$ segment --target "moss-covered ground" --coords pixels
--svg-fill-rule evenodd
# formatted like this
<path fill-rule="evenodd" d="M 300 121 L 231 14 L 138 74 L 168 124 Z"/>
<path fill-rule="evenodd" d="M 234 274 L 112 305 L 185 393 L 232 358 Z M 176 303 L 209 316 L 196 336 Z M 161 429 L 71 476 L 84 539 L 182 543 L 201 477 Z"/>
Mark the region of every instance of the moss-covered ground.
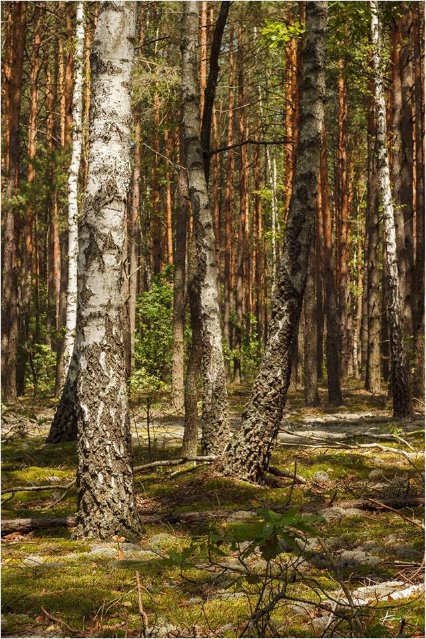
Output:
<path fill-rule="evenodd" d="M 225 520 L 211 523 L 202 517 L 194 523 L 147 523 L 138 545 L 124 545 L 120 553 L 114 542 L 73 541 L 71 529 L 59 528 L 5 535 L 2 546 L 2 631 L 4 636 L 44 636 L 131 637 L 145 634 L 153 636 L 259 636 L 305 637 L 358 635 L 395 637 L 424 636 L 423 597 L 417 586 L 423 579 L 423 508 L 360 510 L 338 505 L 355 499 L 394 500 L 422 496 L 424 435 L 420 421 L 399 423 L 389 420 L 390 411 L 384 397 L 372 397 L 354 388 L 347 393 L 345 405 L 337 410 L 324 403 L 316 410 L 304 408 L 301 394 L 291 396 L 288 405 L 292 423 L 309 424 L 309 418 L 345 412 L 354 415 L 369 412 L 384 421 L 375 421 L 376 440 L 367 434 L 348 440 L 351 447 L 307 441 L 303 446 L 281 444 L 273 454 L 272 464 L 281 470 L 294 471 L 306 479 L 306 484 L 293 484 L 291 479 L 274 477 L 263 487 L 225 478 L 206 465 L 156 469 L 134 477 L 141 515 L 228 510 Z M 44 442 L 53 406 L 26 401 L 3 414 L 3 488 L 47 484 L 65 485 L 75 477 L 76 463 L 75 444 L 48 445 Z M 288 565 L 302 552 L 289 547 L 268 563 L 256 551 L 245 560 L 246 574 L 242 576 L 238 557 L 246 546 L 227 546 L 226 534 L 245 513 L 261 507 L 281 512 L 286 505 L 306 514 L 317 514 L 299 568 L 289 572 Z M 148 446 L 143 404 L 132 406 L 136 431 L 134 435 L 135 466 L 151 460 L 179 457 L 179 443 L 175 436 L 180 420 L 155 408 Z M 64 516 L 76 513 L 74 486 L 65 495 L 63 489 L 3 494 L 3 519 Z M 408 595 L 396 601 L 383 599 L 362 609 L 357 623 L 335 605 L 335 616 L 320 605 L 330 597 L 340 598 L 342 584 L 350 590 L 396 580 Z M 263 587 L 262 607 L 285 586 L 285 596 L 279 600 L 262 632 L 260 623 L 247 627 L 248 620 L 253 617 Z M 212 526 L 224 534 L 221 555 L 212 557 L 203 543 Z M 239 387 L 230 398 L 236 416 L 243 406 L 246 391 Z M 355 446 L 374 442 L 403 451 L 409 455 Z M 182 565 L 179 553 L 196 540 L 198 545 Z M 141 588 L 138 592 L 135 572 L 139 572 Z M 138 611 L 140 597 L 146 618 Z M 359 416 L 358 425 L 362 431 L 364 418 Z"/>

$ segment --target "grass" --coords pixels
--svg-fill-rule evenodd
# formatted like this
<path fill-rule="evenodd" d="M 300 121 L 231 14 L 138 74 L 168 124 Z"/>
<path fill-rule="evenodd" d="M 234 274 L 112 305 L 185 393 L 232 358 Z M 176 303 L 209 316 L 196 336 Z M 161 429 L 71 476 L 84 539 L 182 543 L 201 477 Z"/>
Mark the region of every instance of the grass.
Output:
<path fill-rule="evenodd" d="M 130 551 L 124 551 L 124 561 L 118 561 L 113 543 L 104 545 L 110 552 L 109 557 L 92 554 L 93 542 L 74 541 L 69 530 L 59 528 L 8 537 L 3 543 L 2 562 L 3 636 L 69 636 L 72 628 L 83 636 L 111 637 L 140 636 L 142 623 L 139 615 L 135 571 L 139 571 L 142 584 L 142 601 L 150 626 L 157 626 L 165 636 L 239 636 L 256 602 L 260 584 L 243 579 L 231 570 L 214 570 L 204 546 L 189 559 L 184 571 L 178 562 L 165 559 L 172 550 L 180 551 L 194 540 L 205 541 L 210 526 L 206 521 L 194 525 L 147 525 L 140 541 L 141 550 L 148 550 L 155 535 L 168 533 L 155 551 L 160 554 L 133 558 Z M 289 596 L 316 601 L 312 583 L 319 585 L 325 592 L 338 591 L 340 579 L 345 579 L 351 588 L 392 579 L 417 582 L 423 547 L 423 532 L 402 519 L 396 512 L 359 513 L 315 522 L 314 536 L 327 541 L 335 558 L 343 552 L 363 549 L 379 557 L 379 563 L 342 567 L 337 576 L 329 566 L 315 562 L 315 551 L 304 567 L 303 577 L 288 585 Z M 381 499 L 397 496 L 409 486 L 410 494 L 420 494 L 422 487 L 415 469 L 400 455 L 367 449 L 354 450 L 280 447 L 273 453 L 272 464 L 292 471 L 296 462 L 298 473 L 307 479 L 307 484 L 292 488 L 291 499 L 293 507 L 320 511 L 329 505 L 369 495 Z M 253 510 L 261 506 L 279 510 L 289 497 L 291 481 L 283 479 L 268 487 L 261 487 L 221 477 L 202 466 L 172 477 L 168 469 L 137 475 L 135 485 L 141 509 L 174 512 L 222 510 Z M 40 429 L 26 435 L 21 429 L 19 437 L 9 438 L 3 446 L 3 488 L 19 485 L 38 485 L 48 482 L 67 483 L 75 476 L 76 462 L 75 444 L 47 445 Z M 367 610 L 362 620 L 368 636 L 420 636 L 424 633 L 422 601 L 415 598 L 392 607 L 380 605 Z M 52 506 L 60 491 L 19 492 L 11 499 L 4 495 L 3 518 L 64 516 L 75 513 L 75 490 L 70 490 L 59 504 Z M 272 627 L 282 636 L 313 637 L 318 630 L 316 616 L 299 611 L 286 599 L 276 606 L 266 636 L 273 636 Z M 351 389 L 345 409 L 350 412 L 383 409 L 384 398 L 370 398 Z M 291 404 L 295 420 L 332 411 L 327 405 L 310 413 L 303 407 L 301 397 L 297 395 Z M 174 458 L 180 453 L 175 443 L 150 451 L 154 458 Z M 135 448 L 135 465 L 148 461 L 148 449 L 140 439 Z M 330 480 L 321 487 L 312 480 L 317 471 L 326 471 Z M 424 438 L 419 434 L 410 438 L 410 445 L 422 451 Z M 31 424 L 40 422 L 37 411 L 47 411 L 44 405 L 32 407 Z M 236 561 L 234 549 L 224 546 L 226 557 L 220 560 Z M 283 586 L 276 574 L 270 581 L 271 592 Z M 422 518 L 423 509 L 402 512 L 408 517 Z M 338 629 L 342 636 L 349 635 L 349 627 L 344 624 Z M 370 472 L 380 468 L 381 478 L 370 479 Z M 283 561 L 294 556 L 286 551 L 276 561 Z M 383 444 L 401 448 L 400 444 L 380 440 Z M 235 402 L 244 403 L 240 388 Z M 391 432 L 387 422 L 381 432 Z"/>

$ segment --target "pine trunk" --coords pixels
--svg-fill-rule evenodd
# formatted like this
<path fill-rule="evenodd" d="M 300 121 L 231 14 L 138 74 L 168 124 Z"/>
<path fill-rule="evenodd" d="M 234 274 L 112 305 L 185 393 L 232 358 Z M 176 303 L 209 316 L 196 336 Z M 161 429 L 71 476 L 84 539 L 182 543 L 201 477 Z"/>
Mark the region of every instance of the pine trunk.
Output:
<path fill-rule="evenodd" d="M 234 177 L 234 152 L 231 148 L 227 153 L 226 168 L 226 175 L 225 192 L 223 206 L 225 218 L 224 259 L 224 305 L 223 309 L 224 315 L 223 321 L 224 325 L 224 337 L 227 346 L 230 350 L 232 346 L 231 313 L 231 307 L 232 289 L 231 282 L 232 260 L 232 243 L 234 223 L 233 206 L 234 185 L 233 181 Z M 229 78 L 228 101 L 227 138 L 227 147 L 232 146 L 234 142 L 234 89 L 233 91 L 234 72 L 233 31 L 230 33 L 229 56 Z"/>
<path fill-rule="evenodd" d="M 291 370 L 291 356 L 300 316 L 307 272 L 311 239 L 316 210 L 318 181 L 320 166 L 321 133 L 323 128 L 325 89 L 325 35 L 327 16 L 327 2 L 308 2 L 306 6 L 307 18 L 304 48 L 302 56 L 302 73 L 300 131 L 296 158 L 294 185 L 278 282 L 273 301 L 268 344 L 249 402 L 243 414 L 240 426 L 226 449 L 224 460 L 224 474 L 258 482 L 268 468 L 270 455 L 278 433 L 286 400 Z"/>
<path fill-rule="evenodd" d="M 425 287 L 424 281 L 425 271 L 425 205 L 424 190 L 425 186 L 424 177 L 425 170 L 424 161 L 424 138 L 423 77 L 421 65 L 422 35 L 421 31 L 422 21 L 421 4 L 416 4 L 414 11 L 413 33 L 415 74 L 415 113 L 416 189 L 416 254 L 414 288 L 415 293 L 414 320 L 414 396 L 423 403 L 425 391 L 424 376 L 424 321 Z"/>
<path fill-rule="evenodd" d="M 173 280 L 173 334 L 172 357 L 172 402 L 176 411 L 182 412 L 184 405 L 184 382 L 185 344 L 184 339 L 185 317 L 185 281 L 186 273 L 185 263 L 187 240 L 187 228 L 190 213 L 185 169 L 181 168 L 179 172 L 178 193 L 178 202 L 176 212 L 175 236 L 176 244 Z"/>
<path fill-rule="evenodd" d="M 18 280 L 19 268 L 17 250 L 19 239 L 19 212 L 11 199 L 18 191 L 20 183 L 20 166 L 19 162 L 20 140 L 21 89 L 25 44 L 27 8 L 27 2 L 16 2 L 11 10 L 12 20 L 10 39 L 12 49 L 14 53 L 13 62 L 5 78 L 5 91 L 7 95 L 6 106 L 10 109 L 6 116 L 8 124 L 7 173 L 6 177 L 7 183 L 5 194 L 3 231 L 4 235 L 2 291 L 2 397 L 5 402 L 13 402 L 16 398 L 16 376 L 18 333 Z"/>
<path fill-rule="evenodd" d="M 322 254 L 326 327 L 326 358 L 328 399 L 330 403 L 340 404 L 342 400 L 340 366 L 340 332 L 338 318 L 337 298 L 333 266 L 332 243 L 332 224 L 329 199 L 327 153 L 326 137 L 324 132 L 321 153 L 320 178 L 320 186 L 321 206 L 319 207 L 320 219 L 319 225 L 322 231 Z"/>
<path fill-rule="evenodd" d="M 366 258 L 367 280 L 367 326 L 368 333 L 365 389 L 373 393 L 378 393 L 381 389 L 381 359 L 380 344 L 381 334 L 380 317 L 381 313 L 379 288 L 380 278 L 378 266 L 380 259 L 379 214 L 378 201 L 377 164 L 375 155 L 374 116 L 371 108 L 368 118 L 368 165 L 367 188 L 367 243 Z"/>
<path fill-rule="evenodd" d="M 315 406 L 319 405 L 317 360 L 318 356 L 317 313 L 315 275 L 315 241 L 311 241 L 311 248 L 309 258 L 309 263 L 303 302 L 304 314 L 304 329 L 303 333 L 304 345 L 304 363 L 303 376 L 305 404 L 308 406 Z"/>

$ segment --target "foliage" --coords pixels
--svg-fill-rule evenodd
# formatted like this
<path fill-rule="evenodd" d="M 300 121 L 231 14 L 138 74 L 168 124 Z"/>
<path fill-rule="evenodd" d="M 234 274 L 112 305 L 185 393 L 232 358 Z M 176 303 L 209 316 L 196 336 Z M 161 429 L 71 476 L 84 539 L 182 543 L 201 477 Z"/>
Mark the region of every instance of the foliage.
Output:
<path fill-rule="evenodd" d="M 292 550 L 299 551 L 298 541 L 307 539 L 307 535 L 315 533 L 311 523 L 321 520 L 319 517 L 300 514 L 293 507 L 282 514 L 264 508 L 260 508 L 256 510 L 257 520 L 253 522 L 246 522 L 233 524 L 224 529 L 222 528 L 217 532 L 210 534 L 210 545 L 216 549 L 225 544 L 233 550 L 238 550 L 239 544 L 248 542 L 241 554 L 241 558 L 246 558 L 259 550 L 263 559 L 267 561 L 274 559 L 280 554 Z"/>
<path fill-rule="evenodd" d="M 34 345 L 29 353 L 29 358 L 27 369 L 28 381 L 29 385 L 33 387 L 33 394 L 41 397 L 45 397 L 53 394 L 55 385 L 56 354 L 51 350 L 50 345 L 39 343 Z"/>
<path fill-rule="evenodd" d="M 172 362 L 172 342 L 173 286 L 172 281 L 173 267 L 167 266 L 161 273 L 153 277 L 151 288 L 138 296 L 136 308 L 135 359 L 135 369 L 130 379 L 132 391 L 145 394 L 169 390 L 171 378 Z M 190 337 L 190 332 L 187 326 L 186 331 L 186 342 Z"/>
<path fill-rule="evenodd" d="M 259 341 L 257 335 L 257 323 L 254 314 L 246 314 L 242 321 L 241 330 L 241 349 L 230 349 L 224 341 L 223 346 L 224 356 L 231 370 L 232 368 L 233 359 L 237 357 L 241 359 L 241 373 L 244 380 L 251 380 L 256 374 L 261 360 L 262 352 L 262 345 Z M 236 312 L 231 312 L 230 317 L 231 326 L 235 329 L 238 326 Z"/>
<path fill-rule="evenodd" d="M 299 39 L 303 34 L 306 28 L 298 21 L 296 21 L 292 24 L 268 20 L 261 31 L 261 34 L 265 42 L 272 48 L 284 47 L 292 38 Z"/>

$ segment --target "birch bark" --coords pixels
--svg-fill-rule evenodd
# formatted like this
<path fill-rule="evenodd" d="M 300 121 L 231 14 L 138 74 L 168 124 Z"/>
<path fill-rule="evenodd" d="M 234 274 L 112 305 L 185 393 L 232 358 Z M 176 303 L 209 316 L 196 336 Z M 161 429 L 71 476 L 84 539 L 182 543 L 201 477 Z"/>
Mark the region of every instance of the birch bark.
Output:
<path fill-rule="evenodd" d="M 64 341 L 64 366 L 63 370 L 64 378 L 67 374 L 71 359 L 75 336 L 77 309 L 77 266 L 78 244 L 78 181 L 82 148 L 82 124 L 83 102 L 83 65 L 85 28 L 84 11 L 84 2 L 78 2 L 76 9 L 76 23 L 74 69 L 74 80 L 72 118 L 73 123 L 72 142 L 72 151 L 68 179 L 68 278 L 65 334 Z"/>
<path fill-rule="evenodd" d="M 377 131 L 378 188 L 383 210 L 385 251 L 388 285 L 388 302 L 387 309 L 391 356 L 391 387 L 393 399 L 393 410 L 395 418 L 411 415 L 411 396 L 408 372 L 403 342 L 403 327 L 400 292 L 394 212 L 391 190 L 389 162 L 387 148 L 386 108 L 381 57 L 381 49 L 379 19 L 378 15 L 379 7 L 377 0 L 370 0 L 371 18 L 371 29 L 373 53 L 372 58 L 374 73 L 376 121 Z"/>
<path fill-rule="evenodd" d="M 199 4 L 194 0 L 185 1 L 182 29 L 182 101 L 183 115 L 182 119 L 185 161 L 188 174 L 189 195 L 192 207 L 197 250 L 203 354 L 202 361 L 203 383 L 202 440 L 203 451 L 208 454 L 220 454 L 227 442 L 229 434 L 227 407 L 226 379 L 222 346 L 222 333 L 218 293 L 214 230 L 203 164 L 203 157 L 200 140 L 199 91 L 197 79 L 198 67 L 197 45 L 198 39 L 198 22 Z"/>
<path fill-rule="evenodd" d="M 87 187 L 79 231 L 77 328 L 74 353 L 78 352 L 77 392 L 78 452 L 77 489 L 78 499 L 78 537 L 110 539 L 113 534 L 121 534 L 128 538 L 133 537 L 141 531 L 134 498 L 127 391 L 126 387 L 122 297 L 126 238 L 126 211 L 131 172 L 130 144 L 131 132 L 131 102 L 130 89 L 136 21 L 136 2 L 102 2 L 91 55 L 92 87 Z"/>
<path fill-rule="evenodd" d="M 224 473 L 251 481 L 259 481 L 268 467 L 271 451 L 277 436 L 286 400 L 290 377 L 292 349 L 297 333 L 307 272 L 309 251 L 316 209 L 318 181 L 320 166 L 321 135 L 324 116 L 325 78 L 325 35 L 327 15 L 327 2 L 306 2 L 307 19 L 304 48 L 302 56 L 302 88 L 300 126 L 300 134 L 297 150 L 294 184 L 283 252 L 276 290 L 273 300 L 269 336 L 265 354 L 248 404 L 243 414 L 240 426 L 226 449 L 224 459 Z"/>

